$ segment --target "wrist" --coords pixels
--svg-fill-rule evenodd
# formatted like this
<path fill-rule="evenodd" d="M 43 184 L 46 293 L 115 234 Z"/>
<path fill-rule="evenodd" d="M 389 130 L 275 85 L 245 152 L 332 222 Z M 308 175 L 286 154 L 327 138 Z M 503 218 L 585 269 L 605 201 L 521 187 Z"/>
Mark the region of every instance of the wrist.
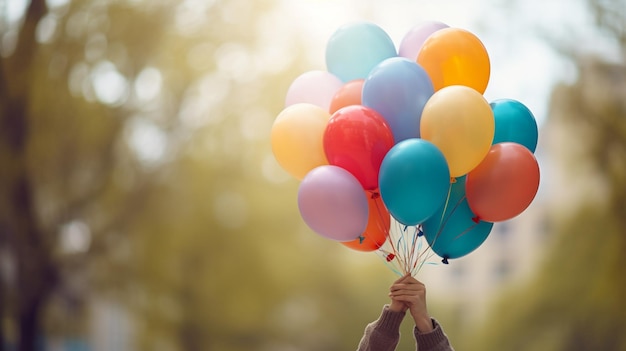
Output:
<path fill-rule="evenodd" d="M 389 310 L 393 312 L 405 312 L 407 308 L 406 308 L 405 304 L 400 302 L 392 301 L 389 306 Z"/>
<path fill-rule="evenodd" d="M 431 318 L 427 315 L 423 315 L 421 316 L 416 316 L 413 318 L 415 323 L 416 328 L 418 329 L 420 333 L 428 333 L 433 331 L 434 329 L 433 323 Z"/>

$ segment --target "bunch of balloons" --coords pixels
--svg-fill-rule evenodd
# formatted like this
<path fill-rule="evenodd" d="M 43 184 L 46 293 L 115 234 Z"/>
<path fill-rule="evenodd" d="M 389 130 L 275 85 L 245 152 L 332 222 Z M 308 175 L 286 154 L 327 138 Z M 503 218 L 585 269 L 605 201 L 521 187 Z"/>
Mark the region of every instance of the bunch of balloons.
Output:
<path fill-rule="evenodd" d="M 399 262 L 398 273 L 413 273 L 425 260 L 419 251 L 418 239 L 425 238 L 429 248 L 446 261 L 469 254 L 485 241 L 495 223 L 513 218 L 523 212 L 535 197 L 539 184 L 539 166 L 534 155 L 538 134 L 535 118 L 527 107 L 514 99 L 501 99 L 489 103 L 483 96 L 490 78 L 490 59 L 482 42 L 471 32 L 434 21 L 419 24 L 406 33 L 397 50 L 389 35 L 377 25 L 369 22 L 357 22 L 344 25 L 335 31 L 326 45 L 326 71 L 316 70 L 303 73 L 294 80 L 287 91 L 285 107 L 275 119 L 271 132 L 272 150 L 277 161 L 287 172 L 300 181 L 298 192 L 298 207 L 304 222 L 317 234 L 359 251 L 378 251 L 387 262 Z M 410 236 L 391 237 L 391 229 L 395 225 Z"/>

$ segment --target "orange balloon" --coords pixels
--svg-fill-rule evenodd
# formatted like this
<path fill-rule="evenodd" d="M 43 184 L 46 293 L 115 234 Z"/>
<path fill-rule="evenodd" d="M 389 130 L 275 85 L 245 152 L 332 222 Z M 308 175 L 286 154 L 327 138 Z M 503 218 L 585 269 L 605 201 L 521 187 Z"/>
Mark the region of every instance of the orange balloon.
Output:
<path fill-rule="evenodd" d="M 445 28 L 437 31 L 427 38 L 418 54 L 417 62 L 428 74 L 432 81 L 435 91 L 450 85 L 462 85 L 470 87 L 483 94 L 487 87 L 490 75 L 490 61 L 486 49 L 480 40 L 473 34 L 465 30 L 456 28 Z"/>
<path fill-rule="evenodd" d="M 362 103 L 361 97 L 363 84 L 364 84 L 364 79 L 357 79 L 348 82 L 343 85 L 335 94 L 331 100 L 329 111 L 331 115 L 338 110 L 343 107 L 354 105 L 361 105 Z"/>
<path fill-rule="evenodd" d="M 377 192 L 368 192 L 369 216 L 368 223 L 365 232 L 358 238 L 354 240 L 346 242 L 339 242 L 346 247 L 359 251 L 368 252 L 374 251 L 381 247 L 388 238 L 390 227 L 390 215 L 383 203 L 379 193 Z"/>
<path fill-rule="evenodd" d="M 477 215 L 478 219 L 489 222 L 497 222 L 510 219 L 520 214 L 530 205 L 538 190 L 540 175 L 538 163 L 533 153 L 521 144 L 510 142 L 504 142 L 493 145 L 487 155 L 480 164 L 467 175 L 466 182 L 466 194 L 468 203 L 472 211 Z"/>

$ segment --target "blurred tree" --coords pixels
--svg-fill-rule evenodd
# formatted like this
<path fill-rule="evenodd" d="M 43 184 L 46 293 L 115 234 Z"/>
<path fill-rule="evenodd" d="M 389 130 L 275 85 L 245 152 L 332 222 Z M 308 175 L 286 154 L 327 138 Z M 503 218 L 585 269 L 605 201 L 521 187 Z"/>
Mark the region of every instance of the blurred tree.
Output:
<path fill-rule="evenodd" d="M 186 130 L 176 115 L 182 104 L 181 96 L 192 71 L 177 71 L 173 84 L 165 87 L 159 65 L 169 63 L 158 55 L 164 29 L 174 20 L 167 2 L 152 2 L 137 6 L 122 2 L 60 2 L 48 8 L 43 0 L 24 2 L 27 7 L 23 16 L 11 17 L 9 11 L 3 13 L 4 30 L 0 76 L 0 158 L 3 170 L 0 175 L 0 230 L 6 269 L 2 293 L 3 340 L 23 350 L 34 350 L 37 343 L 43 343 L 42 323 L 51 297 L 74 322 L 64 326 L 51 324 L 47 328 L 63 333 L 84 333 L 80 317 L 84 312 L 84 302 L 91 290 L 126 281 L 128 260 L 122 254 L 128 250 L 129 229 L 139 213 L 149 208 L 156 195 L 152 190 L 161 173 L 176 155 L 181 133 Z M 4 1 L 2 9 L 10 7 Z"/>
<path fill-rule="evenodd" d="M 268 141 L 272 121 L 283 106 L 285 93 L 293 78 L 312 67 L 306 56 L 309 40 L 292 28 L 298 19 L 286 19 L 273 1 L 217 0 L 212 1 L 136 0 L 72 1 L 0 0 L 0 172 L 0 316 L 2 320 L 0 347 L 16 344 L 19 350 L 34 350 L 53 337 L 86 339 L 91 327 L 86 321 L 99 318 L 94 300 L 118 303 L 124 312 L 114 320 L 116 335 L 105 328 L 98 329 L 105 349 L 238 350 L 312 350 L 337 351 L 355 348 L 365 325 L 378 316 L 393 276 L 374 254 L 356 252 L 315 235 L 301 222 L 296 203 L 297 182 L 280 170 L 273 158 Z M 21 2 L 27 7 L 17 16 L 12 8 Z M 412 338 L 403 338 L 403 347 L 411 347 Z"/>
<path fill-rule="evenodd" d="M 169 17 L 167 9 L 156 5 L 139 11 L 119 2 L 60 2 L 48 8 L 44 0 L 21 1 L 24 6 L 23 14 L 8 10 L 18 8 L 20 2 L 2 3 L 2 56 L 0 64 L 0 157 L 2 168 L 0 175 L 0 237 L 2 241 L 4 266 L 2 290 L 2 344 L 15 344 L 19 350 L 35 350 L 37 344 L 44 345 L 43 321 L 51 297 L 74 322 L 65 327 L 64 333 L 79 333 L 91 260 L 102 260 L 117 243 L 124 240 L 125 229 L 149 199 L 149 191 L 155 170 L 144 152 L 135 146 L 133 123 L 149 115 L 167 116 L 167 106 L 161 106 L 158 115 L 142 93 L 155 87 L 140 87 L 149 69 L 160 34 L 160 23 Z M 171 120 L 153 120 L 154 130 L 166 130 Z M 152 36 L 143 35 L 148 27 Z M 56 325 L 51 330 L 64 328 Z"/>
<path fill-rule="evenodd" d="M 0 0 L 0 166 L 0 288 L 1 348 L 8 344 L 29 351 L 45 346 L 48 338 L 87 338 L 90 301 L 96 298 L 120 302 L 130 317 L 137 349 L 234 350 L 296 348 L 311 350 L 342 350 L 354 348 L 365 324 L 353 322 L 377 317 L 361 307 L 368 305 L 372 294 L 354 294 L 355 281 L 366 291 L 385 291 L 389 282 L 372 280 L 376 273 L 389 274 L 383 265 L 356 278 L 352 266 L 341 267 L 345 255 L 364 255 L 317 238 L 301 222 L 295 202 L 296 183 L 279 170 L 269 150 L 268 135 L 274 117 L 283 106 L 285 92 L 296 75 L 310 68 L 303 55 L 307 41 L 291 32 L 283 14 L 272 10 L 272 1 L 219 0 L 215 1 L 86 1 Z M 123 349 L 124 345 L 108 344 L 110 349 Z M 114 341 L 120 335 L 104 335 Z"/>
<path fill-rule="evenodd" d="M 617 59 L 609 59 L 574 50 L 566 51 L 577 66 L 577 82 L 557 86 L 552 95 L 550 117 L 547 128 L 552 139 L 549 146 L 556 159 L 564 161 L 567 168 L 567 183 L 563 188 L 569 193 L 578 193 L 579 205 L 571 210 L 555 209 L 553 213 L 558 219 L 553 223 L 557 238 L 537 276 L 529 285 L 506 295 L 494 307 L 490 322 L 470 349 L 485 350 L 626 350 L 626 335 L 622 332 L 626 327 L 626 284 L 623 257 L 626 247 L 626 166 L 624 156 L 626 152 L 626 89 L 626 15 L 623 1 L 592 1 L 587 2 L 598 26 L 605 35 L 609 34 L 618 49 Z"/>
<path fill-rule="evenodd" d="M 357 277 L 353 266 L 345 263 L 346 257 L 357 260 L 366 254 L 349 250 L 315 235 L 302 224 L 296 203 L 297 181 L 288 178 L 275 164 L 268 141 L 271 123 L 283 107 L 287 88 L 295 76 L 311 68 L 305 57 L 307 41 L 293 30 L 294 20 L 285 20 L 285 13 L 271 8 L 272 2 L 214 1 L 204 10 L 186 9 L 185 5 L 176 6 L 174 12 L 181 16 L 181 22 L 161 41 L 165 83 L 185 86 L 178 118 L 195 132 L 159 179 L 154 203 L 137 216 L 132 243 L 132 275 L 136 285 L 130 296 L 130 306 L 135 312 L 139 349 L 224 350 L 269 350 L 292 349 L 336 351 L 355 348 L 367 321 L 371 321 L 386 300 L 384 294 L 393 277 L 373 254 L 364 259 L 363 269 Z M 386 281 L 374 279 L 384 274 L 390 278 Z M 190 18 L 178 12 L 193 11 Z"/>

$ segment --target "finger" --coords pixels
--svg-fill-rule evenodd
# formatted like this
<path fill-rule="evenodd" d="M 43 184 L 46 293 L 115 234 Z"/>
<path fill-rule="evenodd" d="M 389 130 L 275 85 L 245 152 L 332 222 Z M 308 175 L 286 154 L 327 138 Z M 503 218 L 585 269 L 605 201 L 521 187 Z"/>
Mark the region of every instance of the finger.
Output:
<path fill-rule="evenodd" d="M 394 293 L 400 291 L 417 291 L 415 290 L 409 286 L 404 284 L 395 284 L 397 285 L 393 285 L 390 289 L 390 292 Z"/>
<path fill-rule="evenodd" d="M 401 283 L 402 282 L 409 278 L 411 276 L 408 274 L 406 274 L 396 280 L 393 284 Z"/>
<path fill-rule="evenodd" d="M 426 291 L 426 286 L 422 283 L 418 281 L 404 281 L 403 284 L 404 284 L 408 287 L 410 287 L 413 289 L 422 291 Z"/>
<path fill-rule="evenodd" d="M 390 287 L 390 291 L 405 290 L 409 290 L 414 292 L 418 292 L 425 291 L 425 287 L 423 285 L 415 284 L 409 284 L 401 283 L 399 284 L 395 284 Z"/>
<path fill-rule="evenodd" d="M 395 283 L 390 287 L 390 291 L 396 291 L 394 290 L 404 289 L 406 285 L 407 284 L 399 283 Z"/>
<path fill-rule="evenodd" d="M 408 289 L 398 289 L 400 290 L 395 290 L 390 292 L 389 295 L 392 296 L 400 296 L 402 295 L 413 296 L 417 298 L 423 299 L 425 295 L 421 293 L 421 292 Z"/>
<path fill-rule="evenodd" d="M 407 283 L 408 284 L 413 284 L 424 285 L 423 283 L 411 276 L 408 276 L 403 282 Z"/>
<path fill-rule="evenodd" d="M 420 303 L 419 299 L 415 298 L 414 296 L 408 295 L 400 295 L 398 296 L 393 296 L 390 298 L 394 301 L 401 302 L 405 304 L 410 307 L 412 306 Z"/>

